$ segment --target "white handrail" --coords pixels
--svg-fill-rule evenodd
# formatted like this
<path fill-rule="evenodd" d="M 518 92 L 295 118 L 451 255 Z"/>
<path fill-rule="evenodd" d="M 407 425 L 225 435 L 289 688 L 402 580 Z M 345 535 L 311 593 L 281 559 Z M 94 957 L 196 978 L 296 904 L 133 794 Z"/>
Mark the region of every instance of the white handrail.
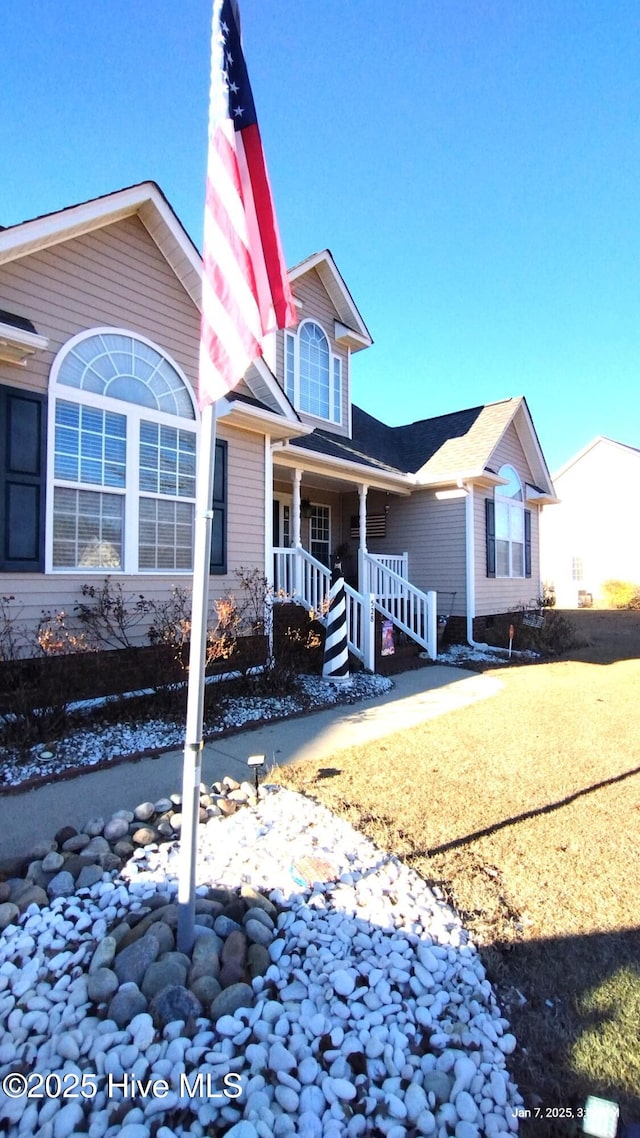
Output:
<path fill-rule="evenodd" d="M 301 547 L 287 548 L 274 548 L 274 585 L 275 599 L 291 599 L 299 602 L 318 619 L 324 622 L 331 577 L 330 570 Z M 364 596 L 345 583 L 347 626 L 347 640 L 349 650 L 362 661 L 367 669 L 374 670 L 373 649 L 373 638 L 369 631 L 370 614 L 367 609 Z"/>
<path fill-rule="evenodd" d="M 435 660 L 437 653 L 437 600 L 435 591 L 425 593 L 398 573 L 389 568 L 376 556 L 364 553 L 362 560 L 364 572 L 364 591 L 374 595 L 377 609 L 392 620 L 395 624 L 425 648 L 431 658 Z"/>
<path fill-rule="evenodd" d="M 394 572 L 403 578 L 408 580 L 408 553 L 404 552 L 398 555 L 380 554 L 373 554 L 368 552 L 367 557 L 378 562 L 385 567 Z"/>

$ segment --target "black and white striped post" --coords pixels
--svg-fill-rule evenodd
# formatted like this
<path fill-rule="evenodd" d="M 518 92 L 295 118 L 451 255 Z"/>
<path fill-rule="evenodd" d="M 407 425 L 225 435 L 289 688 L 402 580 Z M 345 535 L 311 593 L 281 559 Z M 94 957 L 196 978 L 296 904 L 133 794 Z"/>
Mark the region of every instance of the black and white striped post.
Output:
<path fill-rule="evenodd" d="M 334 564 L 330 589 L 322 677 L 340 683 L 350 683 L 350 677 L 348 659 L 346 603 L 345 585 L 341 562 L 337 559 Z"/>

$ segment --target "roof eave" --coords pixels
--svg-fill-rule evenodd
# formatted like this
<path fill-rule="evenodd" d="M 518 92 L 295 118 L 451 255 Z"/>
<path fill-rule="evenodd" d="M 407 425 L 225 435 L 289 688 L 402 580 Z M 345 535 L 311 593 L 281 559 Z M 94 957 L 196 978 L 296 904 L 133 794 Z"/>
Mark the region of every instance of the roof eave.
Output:
<path fill-rule="evenodd" d="M 25 366 L 28 358 L 36 352 L 47 349 L 49 342 L 48 338 L 35 332 L 31 332 L 4 322 L 0 322 L 0 361 L 21 366 Z"/>
<path fill-rule="evenodd" d="M 247 430 L 270 436 L 274 440 L 285 440 L 289 438 L 305 436 L 312 430 L 299 421 L 295 422 L 265 408 L 253 407 L 239 400 L 234 400 L 231 393 L 219 402 L 218 418 L 224 418 L 228 424 Z"/>
<path fill-rule="evenodd" d="M 354 461 L 319 455 L 314 451 L 309 451 L 299 446 L 287 450 L 286 445 L 277 449 L 278 462 L 291 468 L 300 467 L 309 472 L 345 478 L 370 487 L 392 491 L 399 494 L 409 495 L 415 487 L 413 476 L 374 468 Z"/>
<path fill-rule="evenodd" d="M 431 476 L 423 471 L 416 474 L 416 484 L 422 488 L 430 488 L 437 489 L 454 486 L 460 487 L 465 483 L 472 482 L 475 486 L 490 488 L 506 484 L 507 480 L 484 468 L 475 467 L 471 468 L 452 470 L 438 473 Z"/>

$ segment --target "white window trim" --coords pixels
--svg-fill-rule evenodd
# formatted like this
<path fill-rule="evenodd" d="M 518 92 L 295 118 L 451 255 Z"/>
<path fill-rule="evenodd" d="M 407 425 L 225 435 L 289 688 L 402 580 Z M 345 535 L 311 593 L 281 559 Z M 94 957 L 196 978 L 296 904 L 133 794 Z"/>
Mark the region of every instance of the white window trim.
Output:
<path fill-rule="evenodd" d="M 327 511 L 327 532 L 328 536 L 327 543 L 327 559 L 329 563 L 331 559 L 332 541 L 332 534 L 333 522 L 331 505 L 325 502 L 318 502 L 310 501 L 311 509 L 322 509 Z M 308 531 L 307 535 L 308 549 L 309 553 L 315 556 L 312 551 L 312 536 L 311 517 L 308 520 Z"/>
<path fill-rule="evenodd" d="M 495 556 L 496 578 L 504 580 L 521 580 L 526 578 L 525 529 L 524 515 L 525 511 L 524 490 L 522 479 L 513 465 L 509 463 L 502 465 L 498 473 L 501 477 L 505 477 L 504 470 L 512 471 L 519 484 L 521 499 L 505 496 L 500 492 L 504 487 L 496 486 L 494 493 L 494 500 L 496 509 L 495 526 Z M 498 537 L 497 526 L 497 509 L 498 503 L 508 506 L 509 512 L 509 536 L 508 540 L 509 558 L 509 574 L 498 573 L 498 542 L 506 539 Z M 519 509 L 521 513 L 521 524 L 522 542 L 517 542 L 511 535 L 511 510 Z M 513 573 L 513 544 L 522 544 L 522 573 Z"/>
<path fill-rule="evenodd" d="M 184 430 L 192 429 L 196 436 L 196 467 L 200 435 L 200 416 L 194 392 L 182 370 L 168 353 L 152 341 L 125 328 L 97 327 L 80 333 L 64 344 L 53 361 L 49 385 L 47 437 L 48 441 L 45 516 L 45 573 L 55 575 L 133 575 L 138 576 L 161 575 L 192 576 L 193 569 L 138 569 L 139 496 L 155 497 L 159 495 L 141 493 L 139 489 L 139 451 L 140 421 L 144 420 Z M 68 352 L 78 343 L 101 333 L 126 335 L 150 346 L 168 361 L 183 381 L 194 408 L 195 418 L 191 420 L 134 403 L 95 394 L 57 381 L 61 366 Z M 58 399 L 87 406 L 125 416 L 127 422 L 126 455 L 127 486 L 125 490 L 113 487 L 91 485 L 55 478 L 55 426 L 56 404 Z M 54 489 L 56 485 L 118 495 L 127 499 L 124 511 L 123 540 L 123 566 L 118 569 L 83 567 L 53 567 L 53 527 Z M 171 496 L 170 501 L 196 503 L 194 498 Z M 128 429 L 131 422 L 136 426 L 134 430 Z"/>
<path fill-rule="evenodd" d="M 285 332 L 284 345 L 284 372 L 285 392 L 291 400 L 296 410 L 323 425 L 329 424 L 343 427 L 344 370 L 342 357 L 332 350 L 331 339 L 318 319 L 309 318 L 302 321 L 295 330 Z M 322 332 L 326 339 L 329 353 L 329 416 L 326 418 L 302 408 L 300 397 L 300 332 L 306 324 L 316 325 Z M 293 342 L 294 350 L 293 375 L 293 391 L 288 381 L 288 344 Z M 334 394 L 334 370 L 337 363 L 339 371 L 339 390 L 337 416 Z"/>

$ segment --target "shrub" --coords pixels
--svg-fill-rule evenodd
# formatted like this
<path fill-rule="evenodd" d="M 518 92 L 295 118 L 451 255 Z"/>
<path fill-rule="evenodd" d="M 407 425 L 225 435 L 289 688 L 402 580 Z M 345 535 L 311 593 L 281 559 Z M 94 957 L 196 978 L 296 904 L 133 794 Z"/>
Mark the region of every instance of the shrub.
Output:
<path fill-rule="evenodd" d="M 84 584 L 81 589 L 81 594 L 84 599 L 75 606 L 75 611 L 82 626 L 87 643 L 96 648 L 129 648 L 135 646 L 132 632 L 139 624 L 147 619 L 153 608 L 153 602 L 148 601 L 141 593 L 136 596 L 126 596 L 121 582 L 112 582 L 108 575 L 102 585 Z"/>
<path fill-rule="evenodd" d="M 43 739 L 50 733 L 59 733 L 66 724 L 69 700 L 63 676 L 48 687 L 44 698 L 36 699 L 43 660 L 32 657 L 53 655 L 64 651 L 65 640 L 62 631 L 64 627 L 64 612 L 52 616 L 44 615 L 36 634 L 35 644 L 31 645 L 27 631 L 19 622 L 21 611 L 13 608 L 14 596 L 1 596 L 0 601 L 0 657 L 3 704 L 6 709 L 0 719 L 0 735 L 5 742 L 22 747 Z"/>
<path fill-rule="evenodd" d="M 610 579 L 602 583 L 601 590 L 606 607 L 618 609 L 640 609 L 640 584 L 616 579 Z"/>
<path fill-rule="evenodd" d="M 18 659 L 23 653 L 26 642 L 26 633 L 24 629 L 18 622 L 21 609 L 17 614 L 12 606 L 16 598 L 12 595 L 1 595 L 0 600 L 0 661 L 8 662 Z"/>
<path fill-rule="evenodd" d="M 573 623 L 561 612 L 551 608 L 545 610 L 544 622 L 539 630 L 535 630 L 537 634 L 535 647 L 544 654 L 558 655 L 574 646 L 577 639 L 577 632 Z"/>

